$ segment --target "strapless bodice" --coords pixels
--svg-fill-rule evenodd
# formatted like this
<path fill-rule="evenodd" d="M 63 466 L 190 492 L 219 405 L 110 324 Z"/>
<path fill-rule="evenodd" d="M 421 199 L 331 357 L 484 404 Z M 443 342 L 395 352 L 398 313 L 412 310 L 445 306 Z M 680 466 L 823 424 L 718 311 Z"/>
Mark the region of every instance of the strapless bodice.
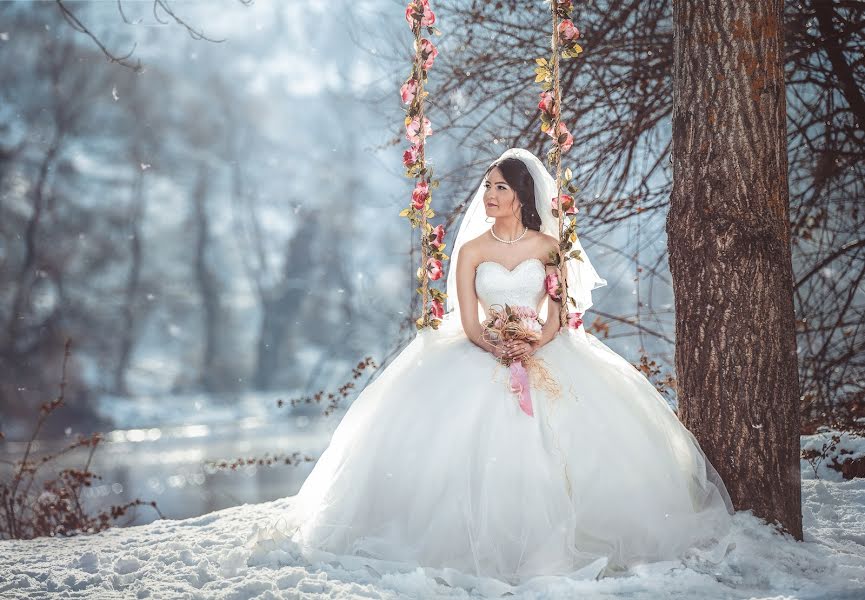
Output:
<path fill-rule="evenodd" d="M 488 307 L 495 304 L 502 305 L 522 305 L 531 307 L 538 311 L 546 293 L 544 281 L 546 274 L 544 263 L 540 259 L 534 258 L 529 258 L 516 265 L 514 269 L 509 270 L 501 264 L 493 261 L 483 261 L 477 267 L 475 277 L 475 286 L 477 295 L 485 316 L 488 316 Z"/>

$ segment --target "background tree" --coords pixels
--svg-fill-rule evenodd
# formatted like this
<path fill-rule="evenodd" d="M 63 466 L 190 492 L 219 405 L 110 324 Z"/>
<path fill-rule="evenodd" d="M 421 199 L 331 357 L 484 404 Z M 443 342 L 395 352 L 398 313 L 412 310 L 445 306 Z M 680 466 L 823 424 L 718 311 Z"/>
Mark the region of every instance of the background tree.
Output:
<path fill-rule="evenodd" d="M 802 539 L 800 494 L 798 386 L 788 202 L 785 86 L 782 59 L 783 40 L 781 0 L 735 0 L 713 3 L 674 0 L 673 187 L 667 225 L 670 265 L 675 293 L 679 418 L 693 432 L 724 480 L 737 509 L 749 509 L 770 521 L 778 521 L 798 539 Z"/>
<path fill-rule="evenodd" d="M 4 59 L 0 66 L 0 261 L 0 413 L 12 440 L 16 421 L 25 419 L 57 386 L 56 368 L 65 337 L 73 339 L 74 354 L 69 364 L 66 419 L 50 421 L 43 433 L 62 436 L 65 429 L 109 428 L 97 416 L 111 411 L 116 395 L 184 394 L 170 403 L 235 402 L 243 390 L 271 390 L 284 397 L 341 383 L 359 357 L 391 350 L 398 307 L 386 280 L 395 274 L 387 249 L 359 238 L 358 223 L 374 223 L 388 201 L 388 183 L 402 180 L 376 168 L 381 157 L 362 152 L 367 127 L 379 129 L 362 101 L 364 86 L 352 84 L 354 48 L 343 42 L 319 61 L 285 61 L 285 55 L 309 56 L 344 25 L 333 21 L 324 29 L 303 27 L 298 19 L 316 20 L 317 15 L 288 3 L 262 8 L 245 23 L 235 23 L 233 46 L 188 39 L 175 27 L 131 27 L 150 14 L 143 4 L 115 3 L 63 3 L 91 33 L 72 27 L 59 3 L 0 3 Z M 107 61 L 103 48 L 132 47 L 134 38 L 148 41 L 135 48 L 146 68 L 139 70 Z M 209 26 L 207 5 L 171 4 L 194 22 Z M 311 65 L 312 77 L 286 76 L 285 68 Z M 346 120 L 357 124 L 346 136 Z M 241 18 L 248 8 L 232 6 Z M 375 237 L 387 240 L 386 226 Z M 115 27 L 125 17 L 131 26 Z"/>

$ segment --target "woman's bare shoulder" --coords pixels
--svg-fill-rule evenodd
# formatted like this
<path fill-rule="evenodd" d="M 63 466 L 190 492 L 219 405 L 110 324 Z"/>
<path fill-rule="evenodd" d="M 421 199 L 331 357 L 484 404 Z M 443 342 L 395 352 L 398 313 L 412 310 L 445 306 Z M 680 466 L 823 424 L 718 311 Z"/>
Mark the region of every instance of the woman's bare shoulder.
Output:
<path fill-rule="evenodd" d="M 547 233 L 538 232 L 538 239 L 540 244 L 549 250 L 554 250 L 558 248 L 559 244 L 558 239 L 554 236 Z"/>
<path fill-rule="evenodd" d="M 535 237 L 540 240 L 548 242 L 557 242 L 557 238 L 554 236 L 544 232 L 539 231 L 535 231 Z"/>
<path fill-rule="evenodd" d="M 485 232 L 465 242 L 462 246 L 461 251 L 461 255 L 465 256 L 472 255 L 476 255 L 483 252 L 483 250 L 487 245 L 487 232 Z"/>
<path fill-rule="evenodd" d="M 559 242 L 557 238 L 547 233 L 538 232 L 536 238 L 536 242 L 543 257 L 542 259 L 545 263 L 550 260 L 555 261 L 554 255 L 558 250 L 559 246 Z"/>
<path fill-rule="evenodd" d="M 481 242 L 481 235 L 465 242 L 461 247 L 458 254 L 461 261 L 463 260 L 467 260 L 471 262 L 475 261 L 480 252 Z"/>

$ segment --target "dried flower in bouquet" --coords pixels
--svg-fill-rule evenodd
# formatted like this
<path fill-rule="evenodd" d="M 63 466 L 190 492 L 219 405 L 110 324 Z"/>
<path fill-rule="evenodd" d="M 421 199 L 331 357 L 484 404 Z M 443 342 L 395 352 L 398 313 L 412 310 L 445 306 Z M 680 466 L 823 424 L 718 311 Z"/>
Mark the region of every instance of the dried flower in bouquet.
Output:
<path fill-rule="evenodd" d="M 514 306 L 497 304 L 489 307 L 487 312 L 488 316 L 482 323 L 484 339 L 493 343 L 515 341 L 525 341 L 535 345 L 541 338 L 542 322 L 533 308 L 520 305 Z M 529 416 L 533 416 L 529 379 L 531 375 L 545 391 L 554 397 L 560 393 L 559 386 L 544 365 L 542 359 L 530 355 L 517 361 L 504 356 L 499 359 L 510 371 L 510 390 L 518 394 L 520 408 Z"/>

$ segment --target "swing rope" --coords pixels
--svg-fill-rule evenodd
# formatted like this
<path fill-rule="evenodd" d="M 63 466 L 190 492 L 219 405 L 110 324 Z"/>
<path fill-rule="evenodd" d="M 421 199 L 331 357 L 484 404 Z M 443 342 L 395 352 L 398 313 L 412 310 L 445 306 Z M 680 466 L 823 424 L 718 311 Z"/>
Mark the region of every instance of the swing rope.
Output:
<path fill-rule="evenodd" d="M 432 133 L 432 127 L 425 113 L 424 99 L 429 93 L 424 89 L 429 71 L 438 52 L 435 46 L 421 35 L 424 27 L 430 35 L 441 35 L 440 31 L 434 27 L 435 17 L 428 0 L 413 0 L 407 5 L 405 17 L 413 33 L 415 54 L 410 76 L 400 88 L 401 100 L 409 106 L 405 120 L 406 138 L 413 144 L 403 155 L 406 176 L 417 180 L 412 195 L 410 206 L 398 214 L 409 219 L 412 229 L 419 228 L 421 241 L 421 265 L 417 270 L 416 276 L 419 282 L 417 293 L 421 295 L 421 316 L 414 322 L 418 330 L 431 326 L 437 329 L 444 314 L 445 293 L 429 286 L 429 281 L 441 279 L 443 272 L 442 261 L 446 260 L 443 224 L 433 228 L 428 221 L 436 213 L 431 209 L 432 189 L 438 188 L 438 181 L 432 179 L 432 168 L 426 165 L 425 141 Z"/>
<path fill-rule="evenodd" d="M 553 28 L 552 42 L 553 80 L 553 89 L 554 101 L 557 106 L 561 106 L 560 62 L 558 50 L 559 42 L 558 23 L 559 15 L 557 10 L 558 0 L 552 0 L 550 3 L 552 16 Z M 558 207 L 557 216 L 557 231 L 560 245 L 563 238 L 564 213 L 561 209 L 561 143 L 558 136 L 554 136 L 554 146 L 558 151 L 554 153 L 556 190 Z M 567 277 L 562 276 L 564 264 L 559 253 L 558 257 L 561 288 L 561 297 L 566 298 L 568 294 L 567 285 Z M 567 323 L 567 303 L 563 301 L 560 305 L 559 317 L 561 326 L 566 327 Z M 561 122 L 561 113 L 559 109 L 554 116 L 552 131 L 556 132 Z"/>
<path fill-rule="evenodd" d="M 551 199 L 554 204 L 553 213 L 557 218 L 559 249 L 551 254 L 551 261 L 557 265 L 556 297 L 561 300 L 559 314 L 561 327 L 574 326 L 581 320 L 581 313 L 569 313 L 568 302 L 576 306 L 576 301 L 571 297 L 567 288 L 567 259 L 582 260 L 579 250 L 572 251 L 573 243 L 578 239 L 576 231 L 576 205 L 574 196 L 579 190 L 572 181 L 572 172 L 570 168 L 562 170 L 562 155 L 570 149 L 573 143 L 573 138 L 561 117 L 562 95 L 561 91 L 560 60 L 578 57 L 582 49 L 576 41 L 580 34 L 570 18 L 574 8 L 572 0 L 547 0 L 550 5 L 552 21 L 551 56 L 549 60 L 542 57 L 536 59 L 536 81 L 542 85 L 541 100 L 538 106 L 541 112 L 541 130 L 553 137 L 553 148 L 548 152 L 547 161 L 555 169 L 556 197 Z M 571 194 L 562 194 L 563 188 Z"/>

